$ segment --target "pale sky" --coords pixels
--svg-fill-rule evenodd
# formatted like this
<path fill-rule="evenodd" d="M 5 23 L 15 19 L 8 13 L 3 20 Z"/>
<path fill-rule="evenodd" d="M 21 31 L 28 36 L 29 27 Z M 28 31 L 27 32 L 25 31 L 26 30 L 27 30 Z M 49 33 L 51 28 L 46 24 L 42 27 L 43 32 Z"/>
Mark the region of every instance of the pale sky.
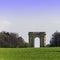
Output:
<path fill-rule="evenodd" d="M 50 40 L 52 35 L 56 30 L 59 31 L 60 31 L 60 0 L 0 0 L 0 31 L 4 31 L 13 32 L 19 33 L 21 37 L 22 36 L 24 39 L 24 40 L 28 42 L 28 32 L 46 32 L 47 36 L 46 37 L 47 41 L 45 42 L 48 44 Z"/>

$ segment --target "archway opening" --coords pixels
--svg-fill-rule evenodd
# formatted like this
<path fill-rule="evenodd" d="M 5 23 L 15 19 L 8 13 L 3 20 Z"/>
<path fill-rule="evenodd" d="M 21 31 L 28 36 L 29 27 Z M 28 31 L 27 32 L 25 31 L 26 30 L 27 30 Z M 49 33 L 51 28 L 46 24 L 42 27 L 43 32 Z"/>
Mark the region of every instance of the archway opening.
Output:
<path fill-rule="evenodd" d="M 37 36 L 34 40 L 34 48 L 40 48 L 40 38 L 38 37 Z"/>

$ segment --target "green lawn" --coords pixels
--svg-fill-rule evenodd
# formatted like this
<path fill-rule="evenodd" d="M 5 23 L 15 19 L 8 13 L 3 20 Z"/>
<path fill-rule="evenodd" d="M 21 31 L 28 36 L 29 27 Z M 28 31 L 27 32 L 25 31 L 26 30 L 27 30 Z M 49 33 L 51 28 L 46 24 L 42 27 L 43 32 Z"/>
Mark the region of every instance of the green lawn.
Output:
<path fill-rule="evenodd" d="M 60 48 L 58 47 L 53 47 L 55 48 L 51 47 L 53 48 L 0 48 L 0 60 L 60 60 Z"/>

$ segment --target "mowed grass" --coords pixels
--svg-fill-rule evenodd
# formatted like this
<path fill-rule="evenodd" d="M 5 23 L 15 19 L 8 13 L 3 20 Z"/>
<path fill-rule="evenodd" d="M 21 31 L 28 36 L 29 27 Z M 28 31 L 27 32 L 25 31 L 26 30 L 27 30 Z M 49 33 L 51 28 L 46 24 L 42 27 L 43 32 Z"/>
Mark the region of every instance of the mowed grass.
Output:
<path fill-rule="evenodd" d="M 51 48 L 0 48 L 0 60 L 60 60 L 60 47 L 53 47 Z"/>

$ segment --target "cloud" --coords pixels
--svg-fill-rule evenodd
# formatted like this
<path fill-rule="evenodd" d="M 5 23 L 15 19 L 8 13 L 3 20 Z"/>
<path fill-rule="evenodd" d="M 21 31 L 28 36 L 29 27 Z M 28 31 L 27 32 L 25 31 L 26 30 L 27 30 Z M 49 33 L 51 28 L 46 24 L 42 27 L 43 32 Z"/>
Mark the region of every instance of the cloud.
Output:
<path fill-rule="evenodd" d="M 10 21 L 6 20 L 0 20 L 0 31 L 5 30 L 6 30 L 10 27 L 11 23 Z"/>
<path fill-rule="evenodd" d="M 43 30 L 41 29 L 45 30 L 53 28 L 58 28 L 60 25 L 60 21 L 53 20 L 55 21 L 12 21 L 11 26 L 11 28 L 17 30 L 18 29 L 22 30 L 20 29 L 26 30 L 24 29 L 28 30 L 31 29 L 31 30 L 35 29 L 34 30 L 38 29 L 39 30 Z"/>

